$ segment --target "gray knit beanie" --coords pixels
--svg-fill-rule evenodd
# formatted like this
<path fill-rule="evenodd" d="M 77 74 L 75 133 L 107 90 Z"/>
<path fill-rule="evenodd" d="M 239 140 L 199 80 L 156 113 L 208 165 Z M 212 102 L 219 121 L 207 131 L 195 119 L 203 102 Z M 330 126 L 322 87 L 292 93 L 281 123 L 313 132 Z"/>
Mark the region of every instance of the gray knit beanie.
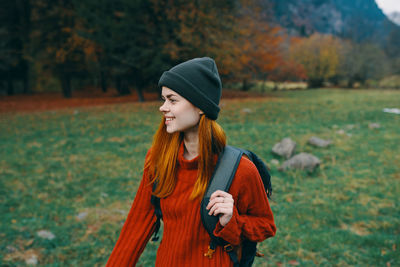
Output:
<path fill-rule="evenodd" d="M 218 105 L 221 97 L 222 84 L 220 79 L 215 61 L 207 56 L 202 58 L 198 58 L 192 59 L 177 65 L 169 70 L 164 72 L 161 77 L 158 84 L 159 87 L 165 86 L 176 92 L 204 112 L 207 117 L 213 120 L 217 119 L 220 109 Z"/>

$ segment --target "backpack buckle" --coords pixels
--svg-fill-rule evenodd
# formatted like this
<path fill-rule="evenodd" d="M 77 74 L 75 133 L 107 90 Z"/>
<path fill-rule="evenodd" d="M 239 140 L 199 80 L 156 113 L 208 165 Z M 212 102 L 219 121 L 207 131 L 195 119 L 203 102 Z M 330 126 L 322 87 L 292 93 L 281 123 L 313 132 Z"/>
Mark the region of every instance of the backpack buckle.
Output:
<path fill-rule="evenodd" d="M 229 252 L 233 251 L 233 246 L 230 244 L 228 244 L 224 246 L 224 250 L 227 252 Z"/>
<path fill-rule="evenodd" d="M 211 260 L 213 253 L 214 255 L 215 249 L 210 248 L 210 246 L 208 246 L 208 250 L 204 255 L 205 257 L 209 257 Z"/>

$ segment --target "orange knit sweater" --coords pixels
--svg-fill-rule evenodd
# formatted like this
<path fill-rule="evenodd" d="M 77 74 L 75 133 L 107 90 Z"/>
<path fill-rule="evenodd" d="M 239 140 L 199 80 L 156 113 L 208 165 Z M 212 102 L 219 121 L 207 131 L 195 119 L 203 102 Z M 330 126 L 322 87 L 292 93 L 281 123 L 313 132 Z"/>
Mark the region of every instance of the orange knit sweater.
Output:
<path fill-rule="evenodd" d="M 160 202 L 163 218 L 164 228 L 163 237 L 158 249 L 156 260 L 156 266 L 189 266 L 193 267 L 202 266 L 234 266 L 228 255 L 219 245 L 212 258 L 204 257 L 211 239 L 202 224 L 200 216 L 200 200 L 188 200 L 197 177 L 197 164 L 198 158 L 187 160 L 183 158 L 183 143 L 180 148 L 176 186 L 172 194 Z M 258 171 L 252 162 L 243 157 L 241 160 L 229 192 L 233 196 L 235 203 L 233 215 L 228 224 L 224 228 L 218 223 L 214 233 L 217 236 L 222 238 L 233 245 L 238 245 L 243 238 L 259 242 L 275 235 L 276 229 L 272 213 Z M 154 231 L 156 218 L 153 207 L 150 201 L 152 191 L 152 187 L 149 183 L 148 171 L 144 169 L 143 178 L 138 190 L 134 201 L 116 244 L 110 256 L 106 266 L 111 267 L 134 266 Z"/>

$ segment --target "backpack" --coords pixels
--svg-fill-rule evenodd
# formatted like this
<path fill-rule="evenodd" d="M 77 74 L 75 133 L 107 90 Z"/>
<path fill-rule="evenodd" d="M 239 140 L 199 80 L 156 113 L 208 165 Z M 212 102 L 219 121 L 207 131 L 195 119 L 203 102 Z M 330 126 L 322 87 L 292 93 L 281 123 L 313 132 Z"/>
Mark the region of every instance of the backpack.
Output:
<path fill-rule="evenodd" d="M 234 177 L 241 158 L 244 155 L 248 157 L 256 167 L 262 179 L 267 197 L 270 198 L 272 192 L 271 177 L 265 164 L 257 155 L 250 151 L 230 146 L 226 146 L 219 157 L 213 174 L 202 200 L 200 209 L 202 222 L 211 239 L 209 247 L 209 251 L 205 255 L 211 257 L 217 245 L 223 246 L 225 250 L 229 255 L 234 264 L 234 267 L 244 267 L 251 266 L 257 253 L 257 243 L 249 240 L 244 240 L 241 245 L 242 250 L 240 262 L 236 253 L 236 252 L 230 244 L 224 240 L 213 235 L 213 232 L 219 220 L 218 216 L 209 215 L 206 207 L 209 201 L 211 194 L 217 190 L 228 192 Z M 160 199 L 152 194 L 151 201 L 155 208 L 155 214 L 157 218 L 154 236 L 153 235 L 152 241 L 157 241 L 159 238 L 158 233 L 160 226 L 160 221 L 162 218 L 162 213 L 160 205 Z M 153 186 L 153 192 L 155 189 L 157 184 L 155 182 Z"/>

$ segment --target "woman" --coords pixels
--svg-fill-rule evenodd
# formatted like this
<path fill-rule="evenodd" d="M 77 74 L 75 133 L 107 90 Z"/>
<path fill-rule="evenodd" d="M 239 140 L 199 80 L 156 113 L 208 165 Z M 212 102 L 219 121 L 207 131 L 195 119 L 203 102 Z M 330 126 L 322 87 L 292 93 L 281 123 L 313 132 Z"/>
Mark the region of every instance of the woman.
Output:
<path fill-rule="evenodd" d="M 221 95 L 221 83 L 215 62 L 210 57 L 192 59 L 180 64 L 163 73 L 159 82 L 164 102 L 160 109 L 163 116 L 159 129 L 155 134 L 152 146 L 146 156 L 143 178 L 130 211 L 121 232 L 120 236 L 108 261 L 107 266 L 134 266 L 154 231 L 156 218 L 150 199 L 152 194 L 162 199 L 160 203 L 163 216 L 164 228 L 163 237 L 157 253 L 156 266 L 232 266 L 233 264 L 227 252 L 219 245 L 212 255 L 207 254 L 210 237 L 202 224 L 200 216 L 200 203 L 216 163 L 219 154 L 227 143 L 224 131 L 215 121 L 220 110 L 218 106 Z M 220 216 L 214 232 L 215 236 L 220 237 L 234 246 L 238 246 L 243 238 L 258 242 L 274 235 L 276 231 L 272 213 L 258 171 L 251 161 L 243 157 L 240 162 L 229 192 L 217 191 L 213 193 L 207 207 L 210 215 Z M 158 185 L 153 189 L 154 181 Z"/>

